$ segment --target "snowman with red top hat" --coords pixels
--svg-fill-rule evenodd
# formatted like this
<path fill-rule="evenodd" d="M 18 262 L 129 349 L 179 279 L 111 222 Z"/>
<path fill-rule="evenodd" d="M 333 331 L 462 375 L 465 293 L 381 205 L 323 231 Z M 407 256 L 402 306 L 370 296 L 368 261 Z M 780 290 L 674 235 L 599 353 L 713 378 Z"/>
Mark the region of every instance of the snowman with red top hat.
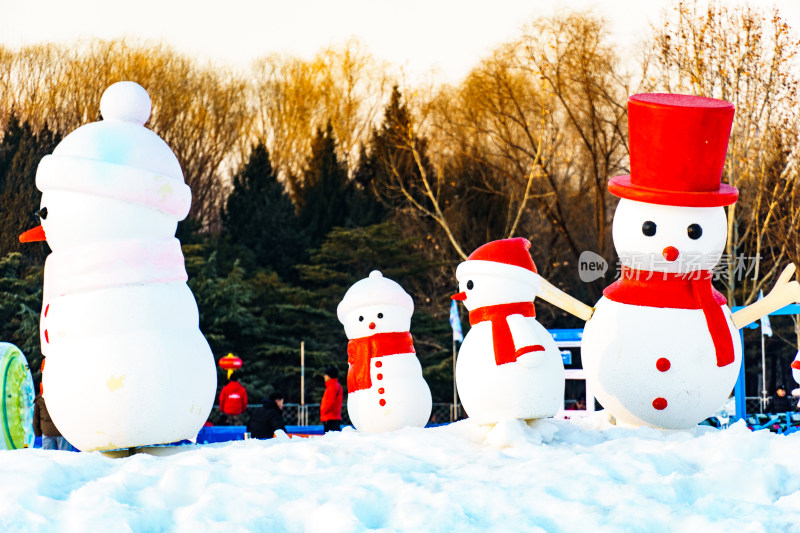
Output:
<path fill-rule="evenodd" d="M 43 373 L 43 389 L 53 421 L 68 441 L 83 451 L 131 448 L 195 438 L 213 406 L 216 383 L 214 360 L 209 346 L 199 329 L 198 307 L 189 287 L 180 242 L 175 238 L 176 224 L 188 214 L 192 198 L 176 156 L 160 137 L 144 126 L 151 112 L 151 102 L 146 90 L 134 82 L 119 82 L 108 87 L 100 102 L 103 120 L 82 126 L 67 136 L 38 166 L 35 185 L 43 192 L 39 214 L 41 225 L 20 235 L 21 242 L 46 240 L 52 251 L 45 262 L 42 310 L 40 326 L 41 350 L 47 357 L 47 369 Z"/>
<path fill-rule="evenodd" d="M 461 291 L 452 298 L 461 301 L 468 310 L 471 327 L 462 344 L 456 366 L 457 388 L 464 407 L 470 418 L 481 424 L 493 424 L 510 419 L 534 419 L 552 417 L 562 407 L 565 374 L 561 355 L 551 335 L 535 318 L 534 300 L 540 287 L 540 278 L 529 252 L 530 242 L 522 237 L 491 242 L 478 248 L 455 270 Z"/>
<path fill-rule="evenodd" d="M 639 94 L 629 98 L 630 175 L 614 177 L 609 183 L 609 191 L 620 198 L 613 221 L 612 236 L 622 267 L 620 279 L 605 289 L 603 296 L 594 309 L 569 308 L 587 320 L 580 348 L 587 381 L 597 398 L 619 423 L 673 429 L 691 428 L 715 412 L 727 400 L 740 370 L 742 353 L 737 330 L 776 309 L 800 299 L 800 284 L 790 280 L 795 266 L 789 265 L 768 297 L 732 315 L 723 296 L 712 287 L 712 270 L 719 261 L 727 239 L 727 218 L 723 207 L 737 201 L 738 190 L 720 182 L 735 108 L 729 102 L 696 96 L 663 94 Z"/>
<path fill-rule="evenodd" d="M 413 345 L 413 339 L 409 330 L 414 307 L 412 298 L 398 283 L 385 277 L 377 270 L 349 288 L 337 309 L 337 314 L 350 340 L 348 344 L 347 411 L 356 430 L 373 433 L 396 430 L 407 426 L 424 427 L 429 419 L 432 407 L 432 398 Z"/>

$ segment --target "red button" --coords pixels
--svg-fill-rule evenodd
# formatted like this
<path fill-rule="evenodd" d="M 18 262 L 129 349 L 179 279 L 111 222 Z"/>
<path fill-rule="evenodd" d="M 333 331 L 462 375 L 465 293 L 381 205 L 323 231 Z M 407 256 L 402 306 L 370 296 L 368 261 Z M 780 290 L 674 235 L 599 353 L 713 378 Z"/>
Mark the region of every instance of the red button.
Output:
<path fill-rule="evenodd" d="M 45 339 L 48 344 L 49 342 L 49 337 L 48 332 L 46 329 L 44 332 Z"/>
<path fill-rule="evenodd" d="M 378 389 L 379 394 L 384 394 L 385 390 L 385 389 L 381 387 L 381 388 Z"/>
<path fill-rule="evenodd" d="M 670 361 L 668 359 L 664 358 L 659 358 L 656 363 L 656 366 L 659 371 L 664 372 L 665 372 L 670 369 L 671 365 Z"/>
<path fill-rule="evenodd" d="M 382 380 L 383 378 L 383 374 L 379 373 L 376 377 L 378 380 Z"/>
<path fill-rule="evenodd" d="M 664 410 L 667 406 L 668 403 L 666 399 L 661 397 L 657 397 L 652 403 L 653 407 L 657 410 Z"/>
<path fill-rule="evenodd" d="M 385 406 L 386 404 L 386 400 L 381 398 L 379 402 L 380 406 Z"/>
<path fill-rule="evenodd" d="M 382 362 L 380 361 L 376 361 L 375 364 L 375 366 L 379 368 L 382 367 Z"/>
<path fill-rule="evenodd" d="M 45 309 L 44 316 L 47 317 L 49 310 L 49 305 L 48 303 Z"/>

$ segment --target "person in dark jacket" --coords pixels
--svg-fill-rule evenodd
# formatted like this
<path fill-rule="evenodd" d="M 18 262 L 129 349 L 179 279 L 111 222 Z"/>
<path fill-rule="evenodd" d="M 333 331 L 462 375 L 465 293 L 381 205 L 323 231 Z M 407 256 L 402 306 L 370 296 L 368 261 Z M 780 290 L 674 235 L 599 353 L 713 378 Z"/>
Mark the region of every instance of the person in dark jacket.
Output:
<path fill-rule="evenodd" d="M 788 397 L 786 393 L 786 390 L 783 385 L 778 385 L 776 389 L 776 394 L 767 402 L 766 411 L 769 413 L 783 413 L 793 411 L 795 410 L 795 403 L 792 398 Z"/>
<path fill-rule="evenodd" d="M 72 448 L 69 442 L 62 436 L 50 417 L 45 402 L 43 395 L 39 394 L 36 398 L 34 403 L 33 426 L 35 436 L 42 438 L 42 449 L 47 450 L 56 450 L 71 451 Z"/>
<path fill-rule="evenodd" d="M 247 426 L 247 430 L 252 438 L 263 439 L 273 438 L 274 434 L 277 430 L 287 431 L 285 425 L 282 414 L 284 398 L 281 392 L 273 392 L 266 398 L 262 400 L 262 406 L 254 411 Z"/>
<path fill-rule="evenodd" d="M 320 406 L 320 419 L 323 423 L 325 433 L 331 431 L 340 431 L 342 418 L 341 411 L 343 400 L 343 390 L 338 381 L 338 370 L 332 366 L 325 370 L 323 378 L 325 382 L 325 389 Z"/>

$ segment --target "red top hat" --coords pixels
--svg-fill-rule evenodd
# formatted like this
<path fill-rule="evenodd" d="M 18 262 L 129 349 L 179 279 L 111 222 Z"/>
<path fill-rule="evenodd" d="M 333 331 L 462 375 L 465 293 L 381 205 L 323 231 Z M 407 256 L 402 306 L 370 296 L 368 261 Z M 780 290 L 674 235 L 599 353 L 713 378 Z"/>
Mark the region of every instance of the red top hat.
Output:
<path fill-rule="evenodd" d="M 663 205 L 695 207 L 718 207 L 732 204 L 738 199 L 738 191 L 735 187 L 720 183 L 734 114 L 734 106 L 726 101 L 698 96 L 654 93 L 633 95 L 628 100 L 631 175 L 613 177 L 608 184 L 609 192 L 621 198 Z"/>

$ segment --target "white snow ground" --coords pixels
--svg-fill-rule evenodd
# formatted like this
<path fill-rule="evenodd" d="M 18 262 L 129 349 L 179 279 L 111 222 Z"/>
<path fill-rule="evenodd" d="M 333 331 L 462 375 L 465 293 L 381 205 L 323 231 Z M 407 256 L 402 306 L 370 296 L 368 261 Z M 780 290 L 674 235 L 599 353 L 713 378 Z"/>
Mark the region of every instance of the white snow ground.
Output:
<path fill-rule="evenodd" d="M 97 453 L 74 453 L 31 449 L 0 452 L 0 531 L 224 531 L 305 532 L 412 531 L 416 532 L 659 531 L 715 532 L 800 531 L 800 433 L 782 436 L 763 431 L 751 433 L 742 421 L 723 431 L 700 427 L 693 431 L 665 432 L 646 428 L 624 429 L 608 425 L 598 415 L 591 419 L 539 421 L 533 428 L 514 422 L 500 425 L 491 432 L 468 421 L 432 429 L 407 429 L 380 435 L 360 434 L 351 429 L 322 437 L 243 441 L 187 447 L 169 456 L 140 455 L 114 460 Z"/>

